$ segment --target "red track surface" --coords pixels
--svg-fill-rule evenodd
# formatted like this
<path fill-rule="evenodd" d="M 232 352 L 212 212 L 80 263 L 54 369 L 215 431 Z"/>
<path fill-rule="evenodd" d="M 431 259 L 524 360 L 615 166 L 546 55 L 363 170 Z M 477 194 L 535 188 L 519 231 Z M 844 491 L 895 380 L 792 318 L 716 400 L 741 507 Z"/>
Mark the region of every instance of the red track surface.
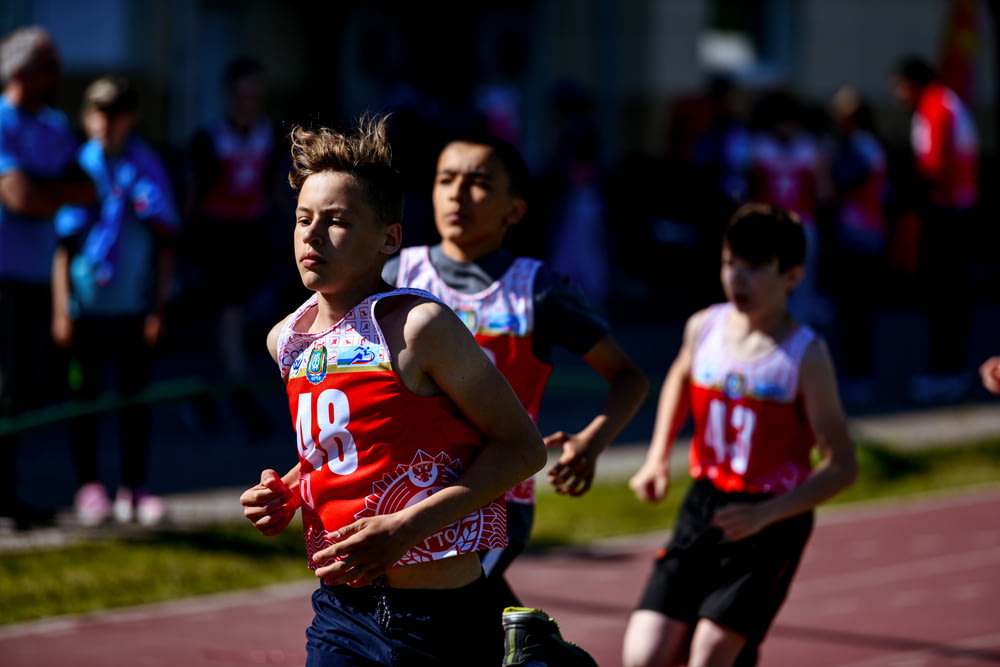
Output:
<path fill-rule="evenodd" d="M 762 666 L 900 666 L 1000 665 L 1000 489 L 921 499 L 864 508 L 823 511 L 790 596 L 762 649 Z M 144 607 L 83 618 L 57 619 L 40 623 L 0 627 L 0 665 L 7 667 L 64 667 L 278 665 L 301 665 L 304 659 L 303 632 L 310 619 L 308 596 L 313 584 L 309 580 L 300 585 Z M 558 620 L 566 638 L 585 646 L 603 667 L 620 666 L 620 645 L 625 623 L 648 573 L 651 554 L 663 539 L 659 536 L 605 544 L 590 549 L 521 557 L 510 570 L 510 580 L 527 604 L 543 608 Z"/>

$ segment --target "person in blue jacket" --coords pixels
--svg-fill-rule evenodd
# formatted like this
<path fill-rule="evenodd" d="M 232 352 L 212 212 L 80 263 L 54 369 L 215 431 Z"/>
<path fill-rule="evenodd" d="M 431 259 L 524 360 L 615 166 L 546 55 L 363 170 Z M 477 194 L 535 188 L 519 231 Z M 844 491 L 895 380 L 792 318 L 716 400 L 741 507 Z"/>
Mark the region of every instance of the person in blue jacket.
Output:
<path fill-rule="evenodd" d="M 172 240 L 179 228 L 179 218 L 167 169 L 160 155 L 136 134 L 138 99 L 133 85 L 121 76 L 104 76 L 91 83 L 85 91 L 82 120 L 89 139 L 80 150 L 78 161 L 98 186 L 98 204 L 88 207 L 66 206 L 56 216 L 60 242 L 53 264 L 53 336 L 57 344 L 70 349 L 79 370 L 79 379 L 71 389 L 73 398 L 94 399 L 101 393 L 107 371 L 114 368 L 117 392 L 124 397 L 133 397 L 147 387 L 150 382 L 155 345 L 161 337 L 172 272 Z M 80 486 L 74 498 L 77 519 L 86 526 L 102 523 L 113 513 L 117 520 L 154 524 L 164 517 L 164 503 L 147 490 L 150 431 L 149 410 L 144 403 L 133 403 L 119 410 L 122 478 L 113 505 L 99 476 L 97 415 L 80 416 L 71 429 L 72 452 Z"/>

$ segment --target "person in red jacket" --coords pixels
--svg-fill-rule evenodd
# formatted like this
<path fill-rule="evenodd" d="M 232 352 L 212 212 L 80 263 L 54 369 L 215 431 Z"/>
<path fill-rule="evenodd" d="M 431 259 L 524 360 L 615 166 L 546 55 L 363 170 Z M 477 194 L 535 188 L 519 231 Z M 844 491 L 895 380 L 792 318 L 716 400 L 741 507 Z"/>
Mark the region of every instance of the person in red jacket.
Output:
<path fill-rule="evenodd" d="M 970 240 L 975 237 L 976 211 L 979 200 L 979 141 L 975 124 L 966 105 L 955 92 L 938 80 L 936 70 L 921 57 L 911 56 L 900 61 L 892 75 L 893 94 L 913 110 L 910 135 L 912 162 L 910 204 L 919 216 L 921 229 L 917 277 L 922 300 L 926 303 L 930 337 L 930 350 L 926 368 L 911 379 L 911 397 L 918 402 L 952 401 L 960 399 L 972 383 L 965 356 L 971 329 L 970 260 Z"/>

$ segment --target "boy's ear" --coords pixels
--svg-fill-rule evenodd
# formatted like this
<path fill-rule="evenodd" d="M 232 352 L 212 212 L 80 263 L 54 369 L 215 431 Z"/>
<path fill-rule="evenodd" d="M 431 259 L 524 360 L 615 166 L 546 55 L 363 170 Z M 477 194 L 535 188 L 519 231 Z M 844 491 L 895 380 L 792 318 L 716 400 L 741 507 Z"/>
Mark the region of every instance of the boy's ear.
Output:
<path fill-rule="evenodd" d="M 391 255 L 398 251 L 401 247 L 402 241 L 402 225 L 398 223 L 386 226 L 385 235 L 382 247 L 379 250 L 386 255 Z"/>
<path fill-rule="evenodd" d="M 789 268 L 785 272 L 785 277 L 787 289 L 789 292 L 795 288 L 801 283 L 805 276 L 805 266 L 800 264 Z"/>
<path fill-rule="evenodd" d="M 523 218 L 527 210 L 527 203 L 525 199 L 518 197 L 513 199 L 510 210 L 504 217 L 504 226 L 512 226 L 518 224 Z"/>

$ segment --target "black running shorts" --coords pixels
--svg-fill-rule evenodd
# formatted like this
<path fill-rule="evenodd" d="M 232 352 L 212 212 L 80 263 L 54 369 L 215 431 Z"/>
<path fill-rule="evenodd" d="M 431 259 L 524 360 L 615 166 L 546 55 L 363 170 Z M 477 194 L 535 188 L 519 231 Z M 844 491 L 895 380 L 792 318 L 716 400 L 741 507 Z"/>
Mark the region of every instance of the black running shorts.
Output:
<path fill-rule="evenodd" d="M 665 549 L 659 552 L 638 608 L 656 611 L 693 625 L 701 618 L 707 618 L 754 641 L 762 640 L 785 598 L 813 526 L 813 512 L 808 512 L 767 527 L 759 533 L 737 542 L 728 541 L 710 522 L 717 508 L 735 502 L 760 502 L 772 496 L 760 494 L 729 493 L 718 490 L 709 480 L 699 480 L 694 483 L 685 497 L 672 536 Z"/>

